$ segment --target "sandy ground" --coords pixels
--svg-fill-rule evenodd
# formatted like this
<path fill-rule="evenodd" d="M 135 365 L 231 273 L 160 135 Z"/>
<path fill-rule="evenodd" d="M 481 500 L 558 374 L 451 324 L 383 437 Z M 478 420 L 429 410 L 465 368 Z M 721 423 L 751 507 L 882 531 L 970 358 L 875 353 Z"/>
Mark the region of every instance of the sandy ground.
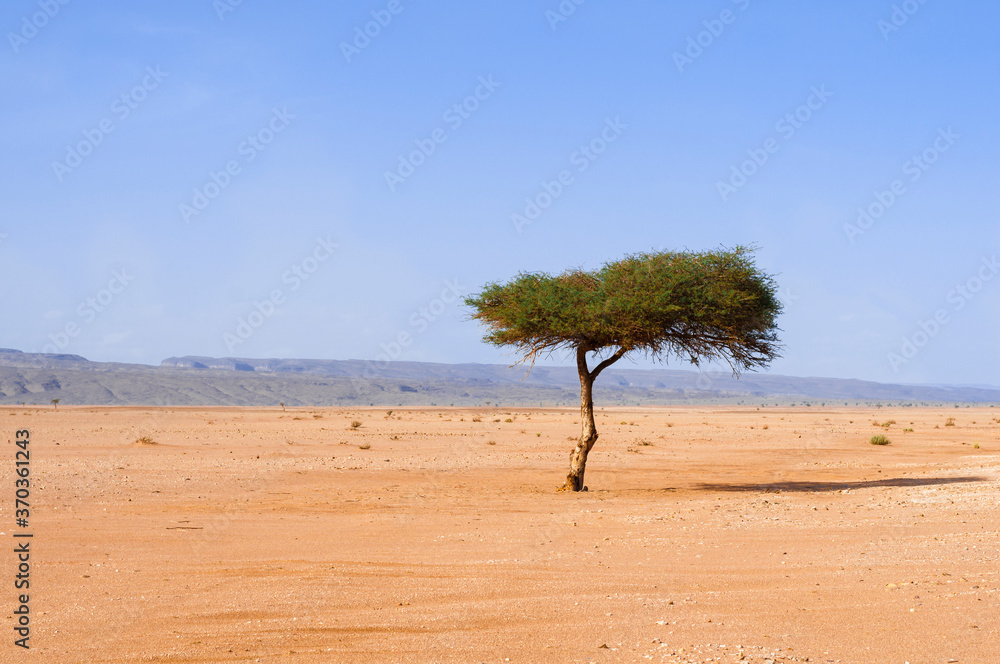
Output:
<path fill-rule="evenodd" d="M 62 663 L 159 662 L 731 662 L 1000 663 L 1000 409 L 680 408 L 603 409 L 597 415 L 601 438 L 590 457 L 586 494 L 558 493 L 578 424 L 575 410 L 449 409 L 266 409 L 22 408 L 0 408 L 5 452 L 0 460 L 1 614 L 0 660 Z M 14 431 L 31 431 L 31 651 L 14 647 Z M 867 439 L 885 433 L 893 444 L 875 447 Z"/>

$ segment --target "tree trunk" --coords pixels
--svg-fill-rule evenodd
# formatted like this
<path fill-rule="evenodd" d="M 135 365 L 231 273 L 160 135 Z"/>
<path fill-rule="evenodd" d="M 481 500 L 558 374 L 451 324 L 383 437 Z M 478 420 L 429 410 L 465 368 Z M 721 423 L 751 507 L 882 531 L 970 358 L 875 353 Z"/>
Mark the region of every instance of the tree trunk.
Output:
<path fill-rule="evenodd" d="M 563 489 L 571 491 L 581 491 L 585 489 L 584 479 L 587 457 L 598 437 L 593 412 L 593 384 L 594 380 L 587 368 L 584 350 L 578 350 L 578 365 L 581 384 L 581 433 L 580 438 L 570 456 L 570 470 Z"/>
<path fill-rule="evenodd" d="M 581 433 L 580 438 L 570 456 L 570 470 L 565 483 L 560 490 L 569 491 L 585 491 L 584 479 L 587 457 L 598 438 L 594 417 L 593 404 L 593 386 L 594 382 L 601 371 L 622 357 L 626 353 L 625 349 L 620 349 L 608 359 L 602 362 L 591 372 L 588 366 L 586 356 L 589 349 L 582 345 L 577 347 L 577 359 L 578 371 L 581 384 Z"/>

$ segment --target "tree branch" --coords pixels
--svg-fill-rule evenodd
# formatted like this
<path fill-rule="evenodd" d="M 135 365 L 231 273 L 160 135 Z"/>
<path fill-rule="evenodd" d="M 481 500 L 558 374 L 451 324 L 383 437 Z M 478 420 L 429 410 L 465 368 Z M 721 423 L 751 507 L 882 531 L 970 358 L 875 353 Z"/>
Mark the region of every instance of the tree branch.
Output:
<path fill-rule="evenodd" d="M 590 374 L 592 380 L 596 379 L 597 377 L 603 370 L 617 361 L 626 354 L 627 350 L 623 347 L 618 349 L 615 354 L 598 364 Z"/>

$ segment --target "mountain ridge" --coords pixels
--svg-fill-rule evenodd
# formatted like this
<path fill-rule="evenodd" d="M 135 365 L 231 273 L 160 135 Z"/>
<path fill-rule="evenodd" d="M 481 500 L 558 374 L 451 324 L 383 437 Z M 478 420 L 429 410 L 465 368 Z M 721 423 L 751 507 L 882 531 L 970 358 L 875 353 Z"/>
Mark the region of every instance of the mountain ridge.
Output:
<path fill-rule="evenodd" d="M 49 404 L 53 398 L 64 404 L 96 405 L 207 406 L 375 406 L 480 405 L 487 402 L 514 405 L 578 405 L 579 385 L 575 367 L 535 365 L 529 373 L 524 367 L 473 363 L 392 362 L 381 364 L 363 360 L 335 360 L 182 356 L 166 358 L 159 366 L 113 362 L 93 362 L 79 355 L 27 353 L 13 349 L 0 349 L 0 404 Z M 925 404 L 958 403 L 1000 403 L 1000 388 L 888 384 L 862 380 L 747 373 L 737 379 L 726 372 L 700 372 L 670 369 L 636 369 L 609 367 L 595 386 L 597 405 L 718 404 L 728 403 L 805 404 L 881 402 Z"/>

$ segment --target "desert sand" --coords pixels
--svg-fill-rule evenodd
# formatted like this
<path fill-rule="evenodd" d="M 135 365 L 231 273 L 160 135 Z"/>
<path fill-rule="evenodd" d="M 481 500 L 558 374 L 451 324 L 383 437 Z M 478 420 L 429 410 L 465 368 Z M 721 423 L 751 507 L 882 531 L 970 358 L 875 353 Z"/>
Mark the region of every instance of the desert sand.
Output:
<path fill-rule="evenodd" d="M 5 452 L 0 462 L 0 528 L 7 553 L 0 558 L 3 624 L 0 660 L 62 663 L 367 662 L 735 662 L 1000 663 L 1000 408 L 598 408 L 599 440 L 589 459 L 585 493 L 559 493 L 579 423 L 575 409 L 448 408 L 365 409 L 59 408 L 0 407 Z M 20 428 L 31 432 L 31 650 L 14 647 L 14 437 Z M 882 433 L 893 443 L 870 446 L 869 437 Z"/>

